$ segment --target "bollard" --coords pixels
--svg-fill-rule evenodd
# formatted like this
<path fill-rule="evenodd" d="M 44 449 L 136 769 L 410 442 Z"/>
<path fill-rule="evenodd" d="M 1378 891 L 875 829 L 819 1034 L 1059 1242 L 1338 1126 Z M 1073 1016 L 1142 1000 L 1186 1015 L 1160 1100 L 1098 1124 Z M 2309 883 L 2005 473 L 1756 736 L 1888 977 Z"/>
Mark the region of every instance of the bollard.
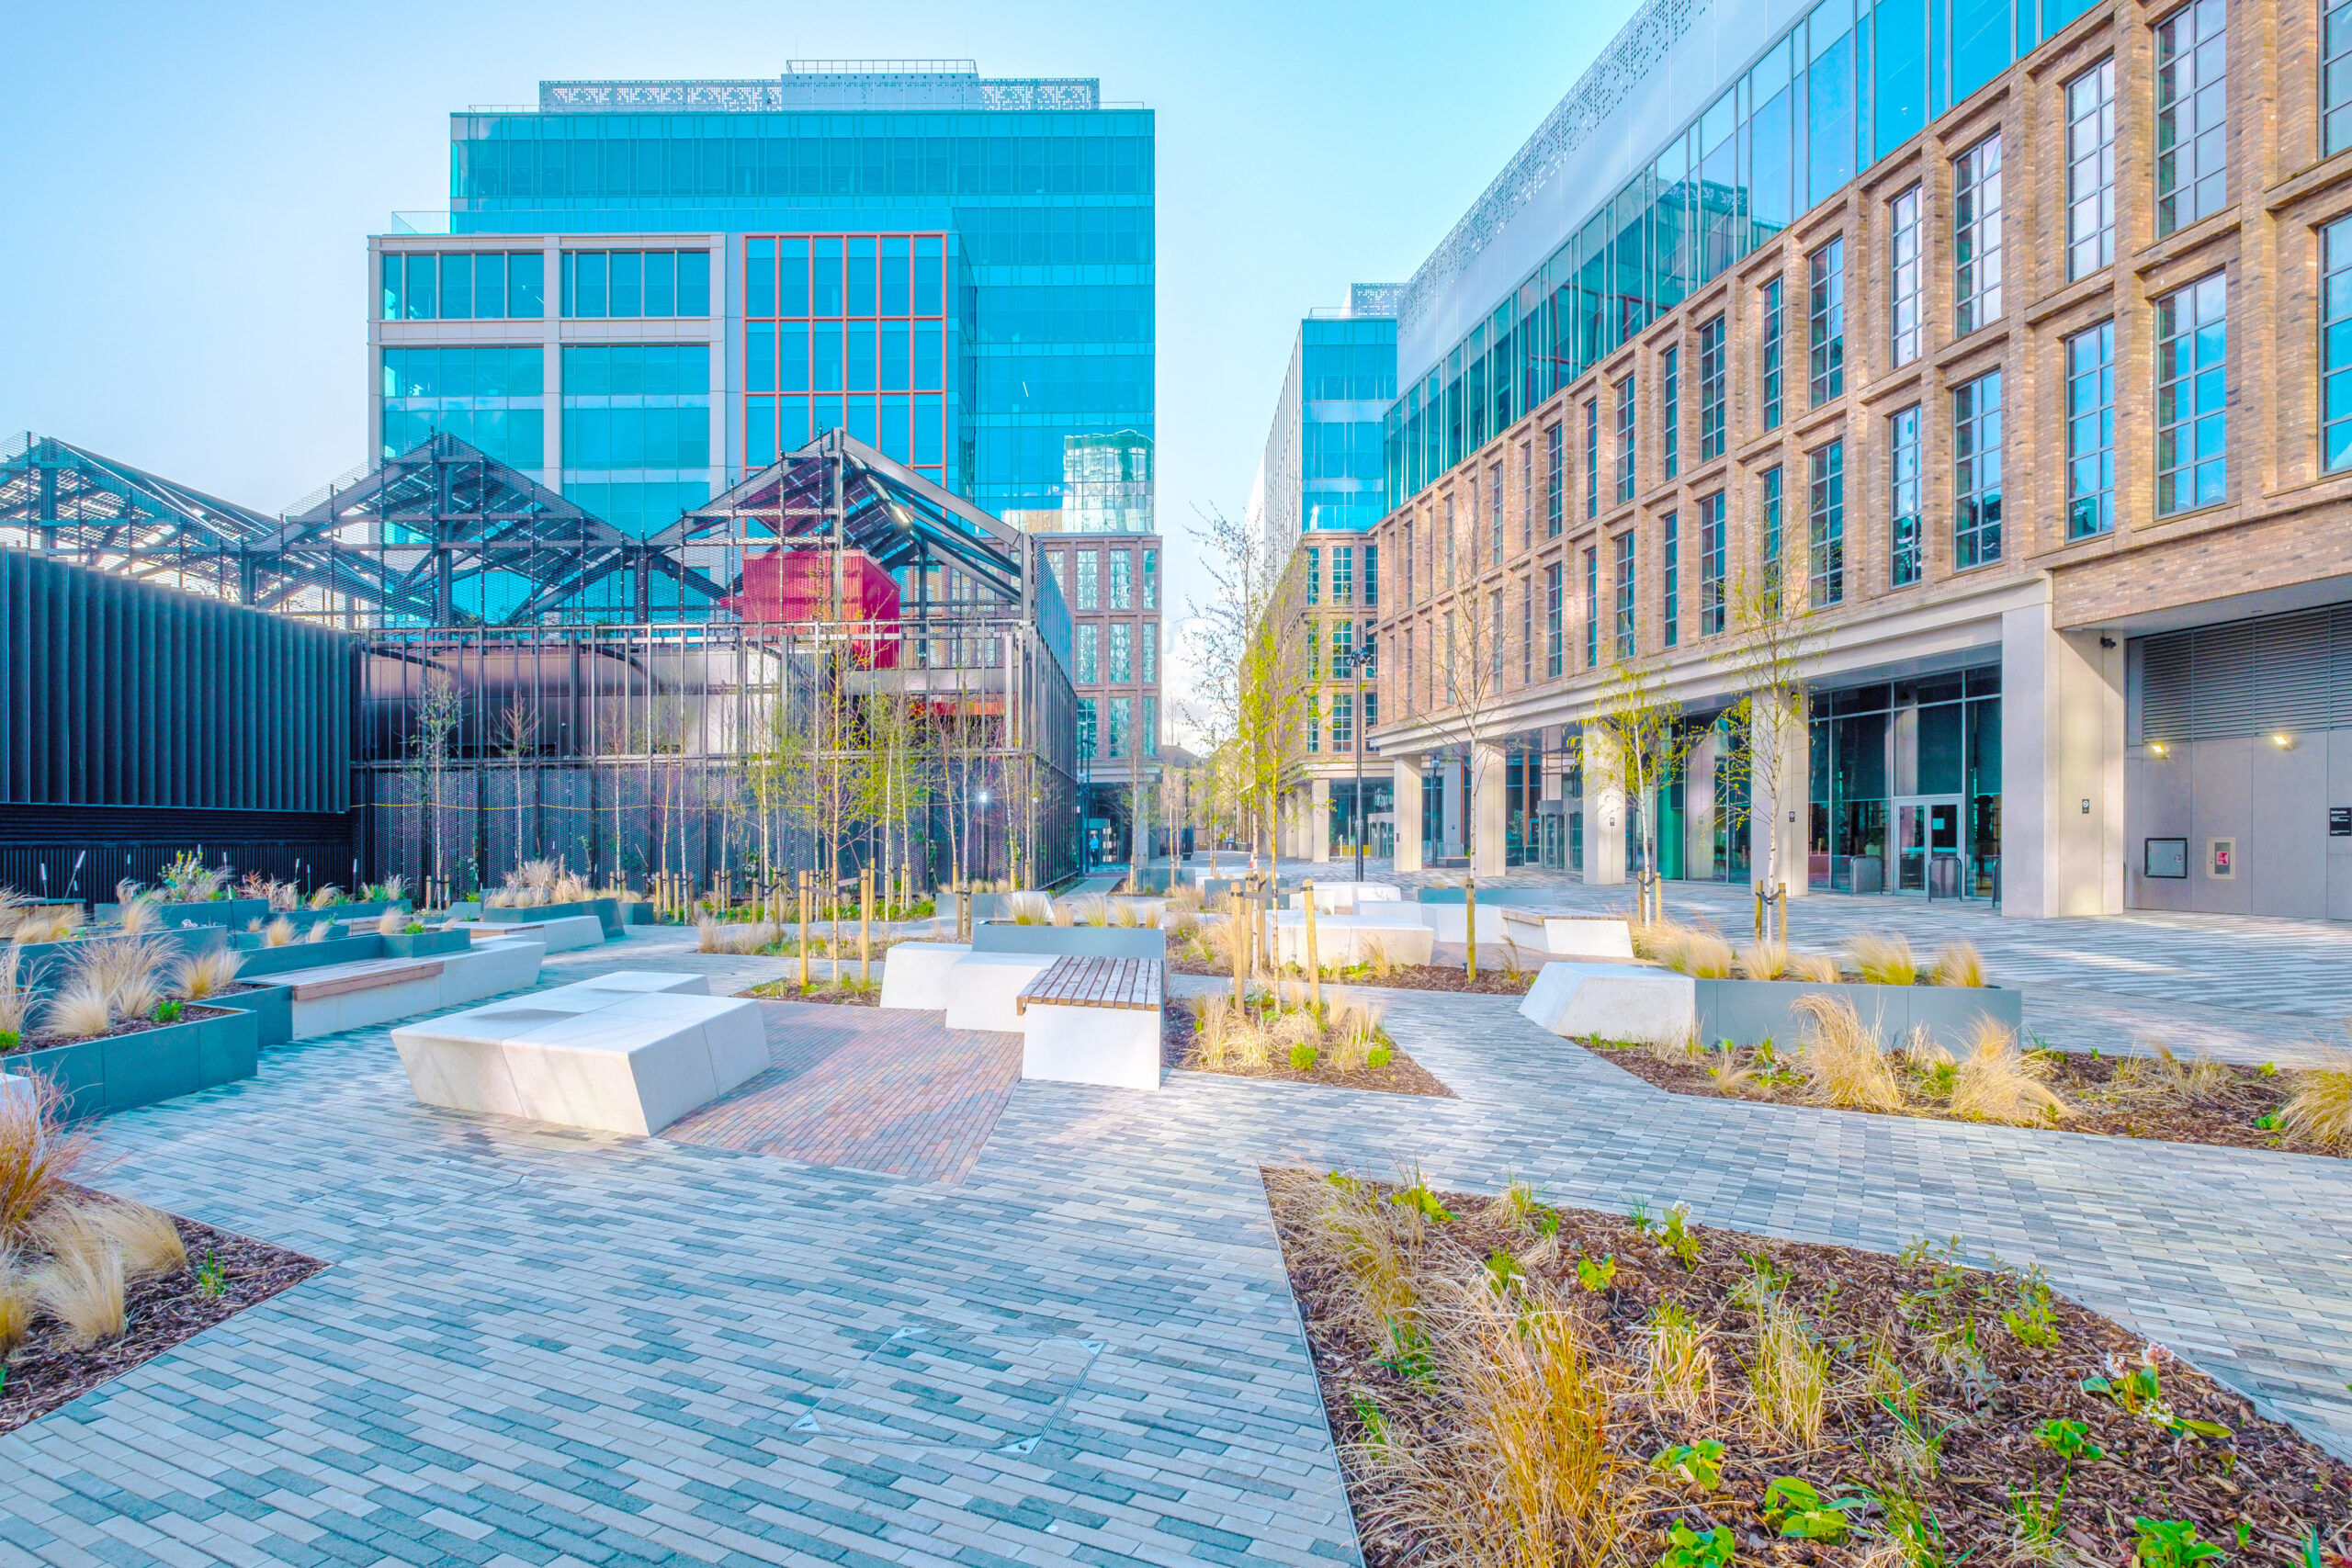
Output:
<path fill-rule="evenodd" d="M 1309 1008 L 1317 1019 L 1322 1015 L 1319 985 L 1319 953 L 1317 942 L 1315 885 L 1311 878 L 1303 884 L 1305 912 L 1305 962 L 1306 970 Z"/>
<path fill-rule="evenodd" d="M 873 874 L 870 866 L 861 869 L 859 892 L 860 901 L 860 980 L 862 985 L 870 983 L 870 954 Z"/>
<path fill-rule="evenodd" d="M 810 917 L 810 892 L 808 874 L 805 871 L 798 874 L 798 908 L 797 945 L 799 956 L 799 985 L 805 994 L 809 983 L 808 934 Z"/>

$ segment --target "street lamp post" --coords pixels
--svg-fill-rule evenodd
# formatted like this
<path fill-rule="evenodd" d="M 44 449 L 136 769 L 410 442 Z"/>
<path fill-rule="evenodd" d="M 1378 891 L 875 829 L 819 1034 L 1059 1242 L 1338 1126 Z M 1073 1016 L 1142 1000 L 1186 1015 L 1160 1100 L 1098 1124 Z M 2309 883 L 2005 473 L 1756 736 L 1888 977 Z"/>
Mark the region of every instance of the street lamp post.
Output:
<path fill-rule="evenodd" d="M 1363 753 L 1369 737 L 1363 704 L 1363 682 L 1365 666 L 1373 657 L 1373 643 L 1368 631 L 1363 645 L 1351 659 L 1351 670 L 1354 682 L 1353 747 L 1355 761 L 1355 813 L 1356 881 L 1360 886 L 1363 879 L 1365 851 L 1364 840 L 1368 823 L 1363 790 Z"/>

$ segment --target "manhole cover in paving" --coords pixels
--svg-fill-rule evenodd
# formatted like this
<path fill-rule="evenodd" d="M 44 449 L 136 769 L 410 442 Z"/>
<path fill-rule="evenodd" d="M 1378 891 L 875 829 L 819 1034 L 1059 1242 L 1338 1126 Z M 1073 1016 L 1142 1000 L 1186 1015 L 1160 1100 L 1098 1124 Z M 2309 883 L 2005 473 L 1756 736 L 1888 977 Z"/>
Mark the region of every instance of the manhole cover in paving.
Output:
<path fill-rule="evenodd" d="M 1074 1393 L 1105 1347 L 1102 1341 L 1017 1329 L 966 1330 L 908 1325 L 877 1346 L 793 1425 L 795 1431 L 910 1447 L 1029 1452 Z"/>

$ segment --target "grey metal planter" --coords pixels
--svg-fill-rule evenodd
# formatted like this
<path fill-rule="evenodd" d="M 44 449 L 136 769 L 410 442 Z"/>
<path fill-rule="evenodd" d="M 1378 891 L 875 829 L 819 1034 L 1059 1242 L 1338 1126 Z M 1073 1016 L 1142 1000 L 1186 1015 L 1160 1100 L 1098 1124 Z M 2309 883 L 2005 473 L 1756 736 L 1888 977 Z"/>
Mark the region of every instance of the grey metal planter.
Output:
<path fill-rule="evenodd" d="M 203 1005 L 244 1011 L 253 1014 L 257 1020 L 257 1045 L 265 1047 L 290 1043 L 292 987 L 290 983 L 264 983 L 241 987 L 207 998 Z"/>
<path fill-rule="evenodd" d="M 239 977 L 251 978 L 331 964 L 361 962 L 386 956 L 385 938 L 373 932 L 315 942 L 300 942 L 278 947 L 255 947 L 243 950 Z"/>
<path fill-rule="evenodd" d="M 472 934 L 467 931 L 433 930 L 415 933 L 381 933 L 384 956 L 412 958 L 444 954 L 469 951 Z"/>
<path fill-rule="evenodd" d="M 19 983 L 28 986 L 53 987 L 74 964 L 75 954 L 94 942 L 121 940 L 119 932 L 113 936 L 76 938 L 62 942 L 25 944 L 19 948 Z M 209 952 L 229 944 L 230 933 L 220 926 L 200 925 L 168 929 L 144 934 L 173 947 L 181 955 Z"/>
<path fill-rule="evenodd" d="M 1726 1039 L 1748 1046 L 1769 1038 L 1781 1044 L 1793 1044 L 1803 1038 L 1803 1027 L 1791 1010 L 1798 998 L 1808 994 L 1829 994 L 1851 1002 L 1860 1021 L 1875 1030 L 1883 1044 L 1894 1046 L 1914 1027 L 1924 1026 L 1937 1042 L 1955 1053 L 1965 1047 L 1980 1018 L 1987 1018 L 2013 1032 L 2022 1031 L 2021 993 L 2014 988 L 1817 983 L 1731 979 L 1695 979 L 1696 1030 L 1702 1043 Z"/>
<path fill-rule="evenodd" d="M 564 903 L 530 906 L 484 906 L 480 918 L 484 923 L 500 924 L 537 923 L 556 919 L 594 916 L 604 926 L 605 940 L 610 941 L 623 934 L 619 901 L 609 897 Z"/>
<path fill-rule="evenodd" d="M 254 1076 L 257 1062 L 258 1018 L 254 1012 L 193 1003 L 182 1021 L 131 1032 L 0 1055 L 0 1069 L 15 1075 L 36 1071 L 51 1079 L 66 1095 L 69 1114 L 77 1120 L 134 1108 Z"/>
<path fill-rule="evenodd" d="M 984 921 L 974 925 L 972 948 L 975 953 L 1017 953 L 1072 956 L 1166 959 L 1166 932 L 1154 927 L 1114 927 L 1022 925 L 1001 921 Z"/>

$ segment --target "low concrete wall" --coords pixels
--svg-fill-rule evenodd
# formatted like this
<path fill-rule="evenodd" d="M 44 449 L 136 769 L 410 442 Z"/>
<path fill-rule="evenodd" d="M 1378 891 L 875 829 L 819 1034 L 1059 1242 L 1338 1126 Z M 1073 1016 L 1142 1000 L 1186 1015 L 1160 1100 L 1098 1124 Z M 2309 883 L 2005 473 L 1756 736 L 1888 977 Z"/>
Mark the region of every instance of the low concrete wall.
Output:
<path fill-rule="evenodd" d="M 206 1016 L 130 1033 L 15 1053 L 0 1058 L 0 1069 L 13 1076 L 37 1072 L 52 1080 L 66 1096 L 69 1115 L 81 1119 L 150 1104 L 255 1075 L 259 1027 L 254 1013 L 221 1009 Z"/>
<path fill-rule="evenodd" d="M 2021 992 L 2012 988 L 1704 979 L 1694 981 L 1698 1034 L 1704 1043 L 1725 1039 L 1748 1046 L 1769 1038 L 1780 1044 L 1794 1045 L 1804 1038 L 1803 1026 L 1791 1010 L 1798 998 L 1808 994 L 1830 994 L 1850 1002 L 1862 1022 L 1874 1030 L 1883 1045 L 1894 1047 L 1914 1026 L 1924 1026 L 1937 1042 L 1956 1054 L 1966 1048 L 1980 1019 L 1987 1018 L 2011 1031 L 2022 1033 Z"/>

